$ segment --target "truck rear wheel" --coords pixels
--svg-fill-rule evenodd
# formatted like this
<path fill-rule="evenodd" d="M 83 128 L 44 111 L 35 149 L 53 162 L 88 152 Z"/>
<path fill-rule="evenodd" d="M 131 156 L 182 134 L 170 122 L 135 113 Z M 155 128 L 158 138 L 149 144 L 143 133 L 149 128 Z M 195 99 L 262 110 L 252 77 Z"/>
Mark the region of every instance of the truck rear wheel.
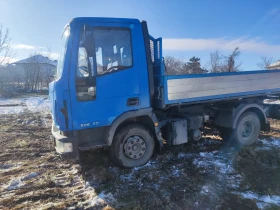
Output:
<path fill-rule="evenodd" d="M 260 131 L 261 126 L 259 117 L 254 113 L 252 112 L 244 112 L 239 118 L 236 125 L 236 128 L 231 130 L 229 135 L 226 135 L 228 141 L 229 139 L 230 143 L 234 143 L 238 145 L 239 146 L 247 146 L 251 145 L 257 141 Z"/>
<path fill-rule="evenodd" d="M 110 148 L 110 156 L 113 162 L 122 167 L 130 168 L 140 166 L 146 164 L 152 156 L 154 150 L 155 144 L 152 133 L 144 126 L 138 124 L 134 124 L 123 128 L 120 130 L 114 139 L 112 144 Z"/>

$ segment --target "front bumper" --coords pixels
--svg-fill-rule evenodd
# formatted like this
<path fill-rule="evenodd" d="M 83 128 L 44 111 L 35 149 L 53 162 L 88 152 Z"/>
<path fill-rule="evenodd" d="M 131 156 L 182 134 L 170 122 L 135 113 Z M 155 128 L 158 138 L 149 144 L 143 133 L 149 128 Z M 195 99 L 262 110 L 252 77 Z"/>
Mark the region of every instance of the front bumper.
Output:
<path fill-rule="evenodd" d="M 77 137 L 73 136 L 65 136 L 61 134 L 59 130 L 58 131 L 54 125 L 52 125 L 52 133 L 51 138 L 53 141 L 55 146 L 56 152 L 66 159 L 77 159 L 79 158 L 79 154 L 78 141 Z"/>

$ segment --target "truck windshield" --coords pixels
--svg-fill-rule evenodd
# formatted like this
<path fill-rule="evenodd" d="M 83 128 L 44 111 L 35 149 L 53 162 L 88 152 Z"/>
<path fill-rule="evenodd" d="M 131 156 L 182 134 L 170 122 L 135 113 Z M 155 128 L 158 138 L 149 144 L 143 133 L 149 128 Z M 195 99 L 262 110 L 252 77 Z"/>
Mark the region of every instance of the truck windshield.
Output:
<path fill-rule="evenodd" d="M 92 35 L 94 37 L 95 45 L 97 69 L 97 74 L 102 75 L 119 70 L 129 69 L 133 65 L 132 54 L 131 37 L 130 30 L 126 28 L 117 28 L 105 27 L 103 28 L 95 29 Z"/>
<path fill-rule="evenodd" d="M 61 77 L 64 66 L 65 55 L 66 53 L 67 47 L 67 43 L 70 32 L 70 28 L 68 26 L 64 31 L 63 35 L 62 36 L 62 44 L 61 48 L 60 55 L 58 62 L 56 73 L 56 79 L 59 79 Z"/>

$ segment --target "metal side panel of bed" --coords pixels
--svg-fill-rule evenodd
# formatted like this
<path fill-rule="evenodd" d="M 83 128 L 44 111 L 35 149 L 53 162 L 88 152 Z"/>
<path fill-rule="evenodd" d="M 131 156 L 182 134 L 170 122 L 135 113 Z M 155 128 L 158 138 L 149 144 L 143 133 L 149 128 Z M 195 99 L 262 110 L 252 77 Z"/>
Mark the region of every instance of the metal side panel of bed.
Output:
<path fill-rule="evenodd" d="M 276 94 L 280 94 L 280 71 L 276 70 L 266 70 L 264 71 L 253 71 L 230 73 L 209 74 L 191 75 L 186 75 L 164 76 L 164 86 L 165 104 L 179 103 L 190 102 L 196 102 L 210 100 L 221 99 L 226 98 L 247 97 L 255 95 Z"/>

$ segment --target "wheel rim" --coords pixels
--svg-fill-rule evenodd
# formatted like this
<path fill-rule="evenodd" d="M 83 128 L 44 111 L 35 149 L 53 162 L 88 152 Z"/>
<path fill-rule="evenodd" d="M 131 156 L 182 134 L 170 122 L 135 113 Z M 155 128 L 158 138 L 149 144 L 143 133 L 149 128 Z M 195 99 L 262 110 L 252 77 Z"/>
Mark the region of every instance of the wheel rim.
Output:
<path fill-rule="evenodd" d="M 126 139 L 124 144 L 123 146 L 124 152 L 126 156 L 132 159 L 138 159 L 142 157 L 145 154 L 146 150 L 146 144 L 143 138 L 139 136 L 131 136 Z"/>
<path fill-rule="evenodd" d="M 252 121 L 247 121 L 243 124 L 241 132 L 242 137 L 246 139 L 250 137 L 253 133 L 254 129 L 254 123 L 253 125 Z"/>

